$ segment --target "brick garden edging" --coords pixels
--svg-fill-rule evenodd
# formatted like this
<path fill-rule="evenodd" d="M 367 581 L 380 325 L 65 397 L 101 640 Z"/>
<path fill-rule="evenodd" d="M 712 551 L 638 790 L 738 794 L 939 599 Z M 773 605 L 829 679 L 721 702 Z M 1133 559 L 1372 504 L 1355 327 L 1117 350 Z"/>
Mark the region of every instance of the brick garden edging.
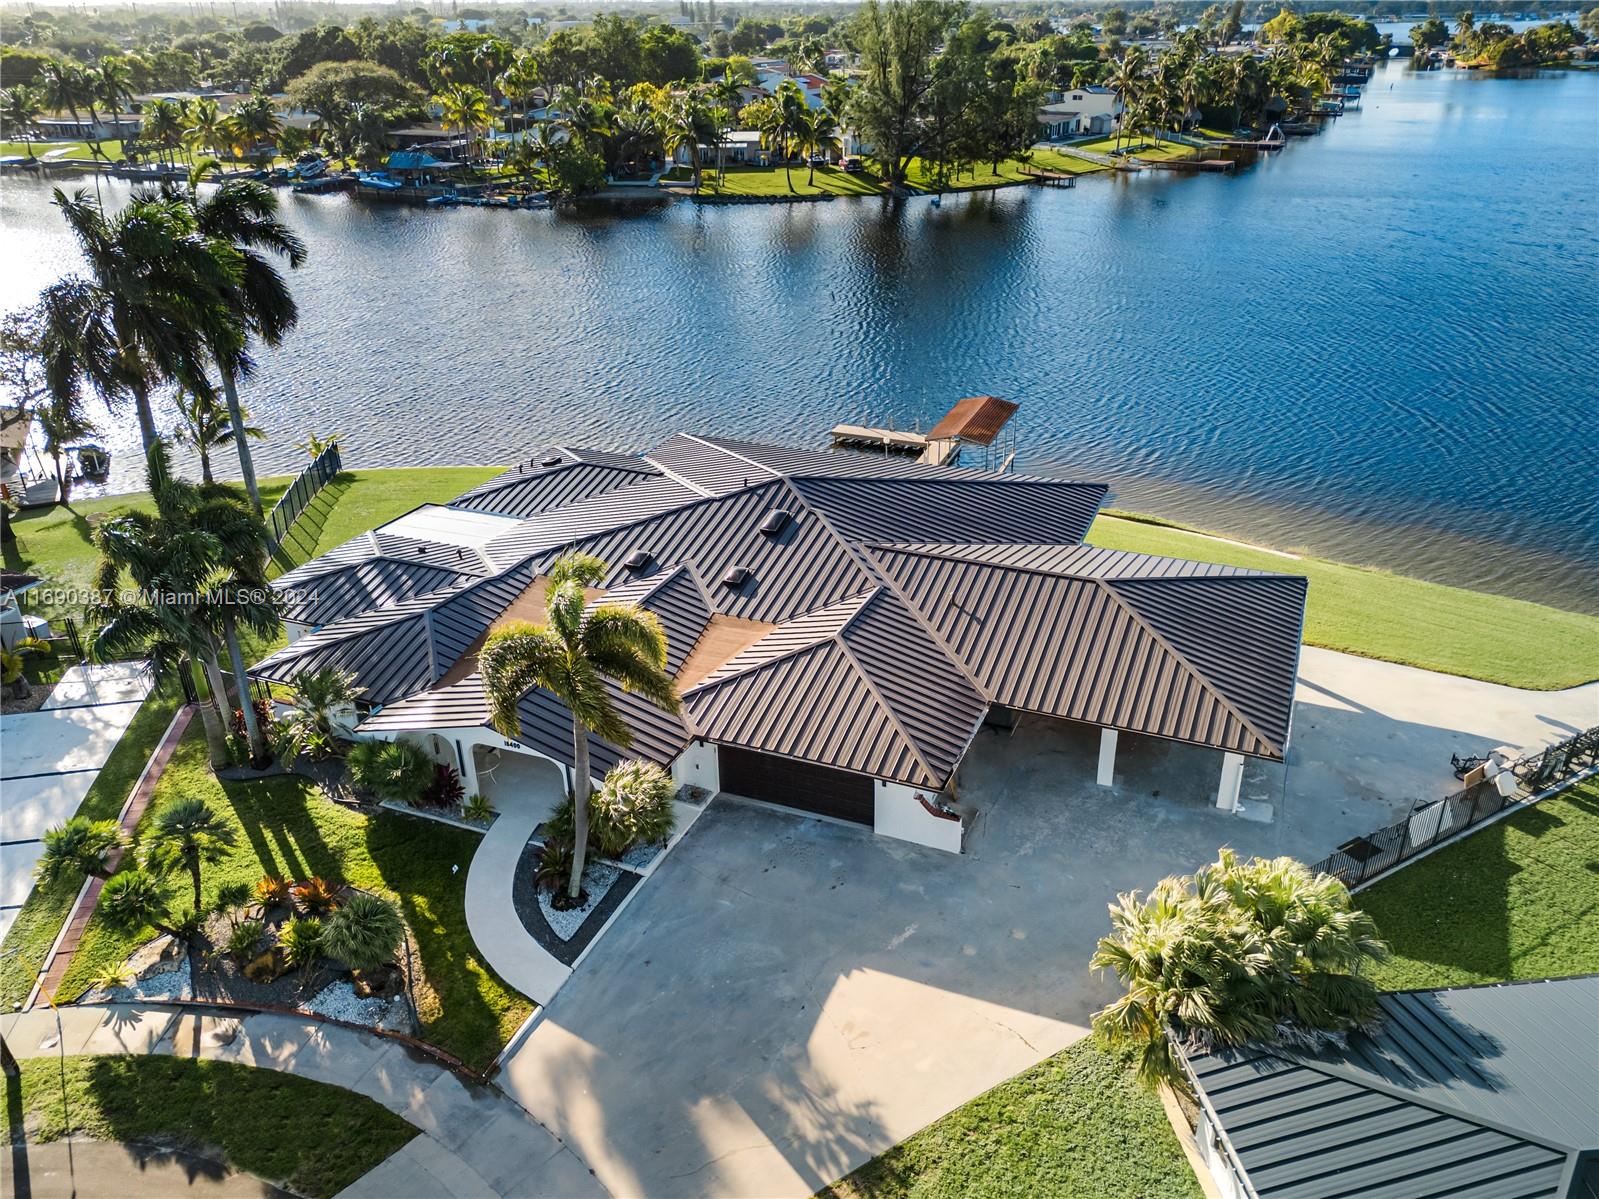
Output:
<path fill-rule="evenodd" d="M 63 980 L 95 908 L 105 880 L 91 877 L 86 882 L 23 1007 L 31 1008 L 43 992 L 52 996 Z M 195 712 L 195 705 L 187 704 L 179 708 L 119 813 L 119 825 L 124 835 L 131 835 L 153 798 L 156 787 Z M 107 856 L 108 873 L 115 873 L 124 851 L 119 846 Z"/>

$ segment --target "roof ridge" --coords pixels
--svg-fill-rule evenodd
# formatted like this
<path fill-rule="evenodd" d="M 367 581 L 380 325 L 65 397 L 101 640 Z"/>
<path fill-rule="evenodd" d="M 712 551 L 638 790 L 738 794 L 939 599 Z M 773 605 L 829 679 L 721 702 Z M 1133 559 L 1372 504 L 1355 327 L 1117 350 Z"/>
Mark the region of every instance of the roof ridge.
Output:
<path fill-rule="evenodd" d="M 879 704 L 893 726 L 908 747 L 913 757 L 929 779 L 937 780 L 939 776 L 926 757 L 916 739 L 910 735 L 895 709 L 868 670 L 842 635 L 845 624 L 833 637 Z M 864 610 L 884 589 L 874 590 L 855 615 Z"/>
<path fill-rule="evenodd" d="M 692 441 L 734 458 L 763 472 L 775 479 L 787 477 L 786 473 L 776 470 L 727 447 L 700 435 L 685 432 L 680 435 Z"/>
<path fill-rule="evenodd" d="M 802 614 L 779 624 L 723 663 L 713 672 L 685 692 L 685 696 L 702 690 L 717 687 L 809 651 L 831 640 L 837 639 L 842 629 L 854 619 L 876 593 L 876 588 L 859 594 L 860 602 L 838 629 L 783 650 L 754 664 L 722 677 L 716 677 L 735 661 L 787 627 L 853 601 L 858 597 L 852 596 Z"/>
<path fill-rule="evenodd" d="M 958 561 L 986 568 L 1003 569 L 1054 578 L 1080 579 L 1087 581 L 1173 583 L 1200 581 L 1232 581 L 1251 579 L 1306 578 L 1302 575 L 1290 575 L 1192 559 L 1098 546 L 1083 541 L 1074 546 L 1050 542 L 993 541 L 989 542 L 893 542 L 869 541 L 864 543 L 871 549 L 937 559 Z M 993 561 L 940 552 L 930 547 L 1007 546 L 1082 550 L 1206 566 L 1221 566 L 1244 573 L 1228 574 L 1130 576 L 1124 579 L 1111 579 L 1101 575 L 1070 573 L 1030 564 Z"/>
<path fill-rule="evenodd" d="M 1235 703 L 1149 622 L 1132 601 L 1120 594 L 1113 585 L 1113 580 L 1095 578 L 1087 580 L 1103 588 L 1124 611 L 1153 638 L 1209 693 L 1262 744 L 1286 754 L 1286 745 L 1278 746 L 1274 740 L 1264 735 L 1254 722 L 1241 711 Z"/>
<path fill-rule="evenodd" d="M 965 661 L 936 630 L 915 604 L 911 602 L 893 579 L 863 546 L 842 534 L 825 511 L 813 506 L 788 476 L 781 476 L 783 484 L 799 503 L 856 562 L 862 573 L 893 593 L 913 619 L 927 634 L 944 654 L 946 658 L 986 703 L 993 703 L 992 696 L 972 672 Z"/>

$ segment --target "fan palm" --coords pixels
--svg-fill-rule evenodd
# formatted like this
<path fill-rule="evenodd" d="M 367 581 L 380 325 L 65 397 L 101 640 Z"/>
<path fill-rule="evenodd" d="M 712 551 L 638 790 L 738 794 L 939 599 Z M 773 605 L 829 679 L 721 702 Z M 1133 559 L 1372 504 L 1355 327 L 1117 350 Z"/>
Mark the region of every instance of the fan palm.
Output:
<path fill-rule="evenodd" d="M 243 335 L 252 335 L 268 346 L 277 346 L 298 321 L 298 308 L 274 259 L 285 261 L 295 270 L 305 262 L 306 249 L 302 240 L 277 217 L 278 199 L 271 188 L 258 180 L 228 178 L 207 195 L 200 194 L 199 180 L 218 165 L 209 159 L 194 166 L 185 189 L 167 186 L 162 195 L 183 202 L 192 214 L 197 232 L 227 249 L 239 262 L 238 286 L 226 294 L 233 320 L 217 323 L 213 351 L 227 405 L 232 434 L 251 508 L 260 516 L 263 509 L 248 441 L 251 435 L 238 391 L 238 381 L 249 374 L 252 366 Z"/>
<path fill-rule="evenodd" d="M 690 94 L 676 97 L 662 115 L 661 122 L 663 145 L 667 154 L 674 157 L 681 152 L 686 154 L 692 169 L 695 189 L 699 188 L 702 176 L 701 145 L 714 136 L 710 113 L 699 98 Z"/>
<path fill-rule="evenodd" d="M 495 727 L 508 738 L 520 735 L 518 705 L 523 695 L 536 686 L 548 690 L 571 711 L 573 719 L 573 785 L 575 820 L 574 861 L 567 894 L 574 901 L 580 894 L 588 838 L 589 800 L 592 784 L 588 738 L 591 733 L 623 749 L 631 743 L 632 733 L 618 713 L 607 688 L 607 679 L 673 713 L 681 706 L 672 678 L 666 672 L 666 639 L 656 615 L 632 606 L 601 602 L 589 609 L 584 588 L 598 586 L 608 575 L 606 564 L 591 556 L 574 553 L 557 560 L 550 573 L 545 595 L 546 623 L 512 622 L 490 634 L 479 656 L 479 668 Z"/>
<path fill-rule="evenodd" d="M 223 116 L 216 101 L 208 98 L 196 98 L 188 102 L 184 110 L 184 139 L 191 151 L 203 149 L 216 152 L 222 143 L 222 130 Z"/>
<path fill-rule="evenodd" d="M 1344 885 L 1289 858 L 1240 862 L 1232 850 L 1224 850 L 1217 861 L 1186 878 L 1164 878 L 1143 901 L 1134 893 L 1122 894 L 1110 909 L 1113 933 L 1101 939 L 1090 963 L 1095 970 L 1113 970 L 1126 988 L 1125 994 L 1094 1015 L 1094 1028 L 1112 1039 L 1138 1048 L 1140 1076 L 1148 1083 L 1171 1081 L 1180 1073 L 1172 1052 L 1174 1040 L 1205 1047 L 1235 1046 L 1247 1040 L 1355 1029 L 1376 1012 L 1376 990 L 1361 971 L 1387 952 L 1368 916 L 1354 908 Z"/>
<path fill-rule="evenodd" d="M 328 664 L 316 670 L 302 672 L 294 678 L 295 704 L 283 721 L 281 731 L 283 761 L 290 762 L 315 742 L 330 745 L 335 732 L 334 721 L 339 710 L 348 710 L 362 693 L 353 674 Z"/>
<path fill-rule="evenodd" d="M 61 825 L 48 829 L 43 836 L 43 850 L 34 870 L 36 880 L 46 885 L 63 876 L 87 875 L 102 878 L 109 878 L 108 859 L 112 851 L 122 844 L 122 834 L 116 820 L 94 820 L 76 814 Z"/>
<path fill-rule="evenodd" d="M 327 955 L 344 962 L 355 971 L 370 971 L 393 961 L 404 939 L 404 924 L 394 904 L 380 897 L 357 891 L 329 917 L 323 928 L 322 949 Z"/>
<path fill-rule="evenodd" d="M 142 856 L 144 868 L 157 875 L 170 875 L 181 870 L 189 874 L 192 887 L 193 911 L 202 912 L 201 888 L 203 864 L 213 864 L 225 858 L 235 842 L 235 831 L 202 799 L 190 798 L 170 803 L 158 810 L 148 832 L 144 835 Z"/>

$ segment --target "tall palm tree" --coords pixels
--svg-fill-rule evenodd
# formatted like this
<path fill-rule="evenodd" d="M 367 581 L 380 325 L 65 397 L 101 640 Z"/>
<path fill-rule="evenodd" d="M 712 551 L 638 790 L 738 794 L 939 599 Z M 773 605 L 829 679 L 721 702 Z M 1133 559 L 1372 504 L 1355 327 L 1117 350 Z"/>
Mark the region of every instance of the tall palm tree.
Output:
<path fill-rule="evenodd" d="M 279 199 L 271 187 L 255 179 L 228 178 L 207 195 L 200 194 L 199 179 L 219 166 L 211 159 L 194 166 L 185 189 L 166 186 L 162 194 L 182 201 L 192 214 L 198 232 L 228 250 L 239 262 L 238 286 L 226 294 L 232 320 L 216 323 L 212 349 L 226 400 L 234 444 L 251 507 L 259 517 L 263 508 L 248 441 L 251 436 L 237 385 L 252 369 L 246 340 L 251 335 L 269 347 L 277 347 L 298 322 L 298 307 L 274 259 L 286 261 L 291 269 L 298 269 L 306 259 L 305 243 L 277 216 Z"/>
<path fill-rule="evenodd" d="M 168 164 L 175 164 L 176 151 L 183 141 L 185 127 L 182 109 L 174 100 L 160 99 L 150 104 L 144 115 L 141 132 L 145 139 L 156 144 L 159 153 L 166 153 Z"/>
<path fill-rule="evenodd" d="M 270 97 L 259 93 L 237 103 L 229 119 L 246 154 L 266 145 L 274 146 L 283 126 Z"/>
<path fill-rule="evenodd" d="M 479 667 L 494 725 L 506 738 L 520 735 L 518 705 L 522 696 L 536 686 L 548 690 L 572 712 L 573 721 L 575 848 L 567 896 L 575 901 L 580 895 L 587 845 L 592 778 L 588 740 L 590 732 L 624 749 L 632 742 L 632 733 L 617 711 L 606 686 L 607 679 L 673 713 L 680 709 L 680 700 L 671 676 L 666 673 L 666 637 L 656 616 L 635 606 L 601 602 L 589 609 L 584 588 L 599 586 L 610 572 L 605 564 L 592 556 L 572 553 L 559 559 L 551 569 L 546 590 L 546 623 L 511 622 L 490 634 L 478 658 Z"/>
<path fill-rule="evenodd" d="M 778 87 L 775 98 L 778 115 L 778 127 L 787 185 L 792 193 L 791 164 L 795 138 L 809 122 L 809 109 L 803 90 L 792 80 L 784 80 Z"/>
<path fill-rule="evenodd" d="M 0 120 L 4 125 L 7 136 L 13 140 L 24 140 L 27 144 L 27 152 L 30 159 L 34 157 L 33 141 L 38 131 L 37 123 L 43 111 L 43 98 L 41 92 L 25 84 L 19 84 L 0 91 Z"/>
<path fill-rule="evenodd" d="M 837 155 L 841 149 L 841 140 L 835 118 L 826 108 L 809 112 L 798 134 L 798 149 L 811 160 L 809 164 L 808 185 L 814 187 L 814 156 Z"/>
<path fill-rule="evenodd" d="M 680 152 L 686 152 L 692 170 L 695 190 L 699 189 L 702 177 L 700 146 L 714 136 L 710 113 L 700 98 L 690 93 L 676 97 L 661 115 L 661 131 L 662 143 L 667 155 L 674 157 Z"/>
<path fill-rule="evenodd" d="M 46 372 L 51 388 L 64 391 L 68 378 L 86 377 L 108 402 L 133 399 L 146 454 L 159 439 L 149 398 L 156 384 L 168 380 L 206 394 L 212 389 L 206 375 L 210 347 L 237 333 L 232 299 L 245 267 L 238 254 L 225 244 L 201 232 L 187 206 L 176 200 L 137 194 L 123 209 L 109 216 L 81 189 L 69 198 L 58 188 L 53 195 L 86 260 L 88 278 L 72 280 L 52 309 Z"/>
<path fill-rule="evenodd" d="M 191 151 L 206 149 L 213 154 L 217 153 L 222 142 L 223 115 L 215 99 L 198 97 L 189 101 L 184 110 L 185 131 L 184 139 Z"/>
<path fill-rule="evenodd" d="M 455 84 L 432 98 L 440 106 L 443 126 L 446 131 L 459 131 L 466 135 L 468 157 L 472 157 L 479 130 L 487 130 L 493 125 L 488 97 L 480 88 L 466 84 Z"/>
<path fill-rule="evenodd" d="M 17 394 L 36 397 L 28 409 L 45 437 L 45 452 L 51 456 L 63 504 L 69 499 L 71 480 L 63 459 L 67 446 L 95 431 L 95 425 L 87 410 L 79 376 L 53 377 L 45 366 L 53 351 L 52 340 L 59 328 L 70 321 L 75 306 L 76 286 L 69 280 L 47 286 L 34 306 L 9 314 L 0 323 L 0 355 L 6 367 L 6 382 Z M 56 316 L 57 307 L 64 307 L 70 315 L 63 317 Z M 109 348 L 101 346 L 95 353 L 108 356 Z"/>
<path fill-rule="evenodd" d="M 201 798 L 186 798 L 167 804 L 156 812 L 151 827 L 144 837 L 142 851 L 144 868 L 157 875 L 168 875 L 184 870 L 190 876 L 195 914 L 202 913 L 202 865 L 215 863 L 225 858 L 236 841 L 234 830 Z"/>
<path fill-rule="evenodd" d="M 1172 1053 L 1173 1039 L 1209 1048 L 1238 1045 L 1249 1039 L 1275 1037 L 1285 1028 L 1306 1032 L 1346 1032 L 1357 1027 L 1377 1011 L 1375 988 L 1362 971 L 1387 953 L 1370 918 L 1353 907 L 1347 889 L 1331 876 L 1314 874 L 1291 858 L 1239 860 L 1232 850 L 1223 850 L 1217 862 L 1188 877 L 1163 879 L 1143 901 L 1134 893 L 1122 894 L 1110 909 L 1112 934 L 1101 939 L 1090 964 L 1096 970 L 1113 970 L 1127 992 L 1093 1016 L 1094 1029 L 1139 1050 L 1139 1074 L 1148 1084 L 1172 1080 L 1180 1073 Z"/>
<path fill-rule="evenodd" d="M 1145 85 L 1145 71 L 1147 67 L 1147 57 L 1140 47 L 1134 46 L 1127 49 L 1113 67 L 1109 82 L 1112 89 L 1117 95 L 1124 110 L 1123 116 L 1118 121 L 1115 145 L 1119 150 L 1133 108 L 1139 108 Z"/>

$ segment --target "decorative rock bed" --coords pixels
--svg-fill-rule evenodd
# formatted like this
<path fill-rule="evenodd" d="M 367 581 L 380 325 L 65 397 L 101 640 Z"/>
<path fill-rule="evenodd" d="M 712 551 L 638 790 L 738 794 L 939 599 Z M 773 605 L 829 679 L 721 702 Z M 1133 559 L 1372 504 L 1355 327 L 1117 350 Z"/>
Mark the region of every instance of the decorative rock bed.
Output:
<path fill-rule="evenodd" d="M 619 867 L 603 861 L 595 861 L 585 867 L 583 882 L 584 903 L 576 907 L 567 908 L 557 907 L 555 902 L 559 895 L 556 890 L 541 887 L 537 889 L 537 899 L 542 913 L 551 930 L 563 940 L 569 940 L 576 934 L 590 914 L 598 907 L 622 873 Z"/>
<path fill-rule="evenodd" d="M 541 947 L 565 965 L 572 965 L 642 878 L 639 874 L 600 859 L 592 859 L 585 870 L 585 882 L 590 902 L 581 908 L 562 912 L 551 908 L 549 889 L 536 887 L 535 878 L 541 846 L 534 841 L 525 848 L 518 862 L 513 880 L 513 905 L 525 929 Z M 552 926 L 552 917 L 561 923 Z"/>
<path fill-rule="evenodd" d="M 360 997 L 351 981 L 341 980 L 330 984 L 298 1006 L 303 1010 L 331 1018 L 381 1029 L 409 1034 L 413 1032 L 415 1025 L 408 1002 L 402 994 L 387 998 L 377 996 Z"/>

